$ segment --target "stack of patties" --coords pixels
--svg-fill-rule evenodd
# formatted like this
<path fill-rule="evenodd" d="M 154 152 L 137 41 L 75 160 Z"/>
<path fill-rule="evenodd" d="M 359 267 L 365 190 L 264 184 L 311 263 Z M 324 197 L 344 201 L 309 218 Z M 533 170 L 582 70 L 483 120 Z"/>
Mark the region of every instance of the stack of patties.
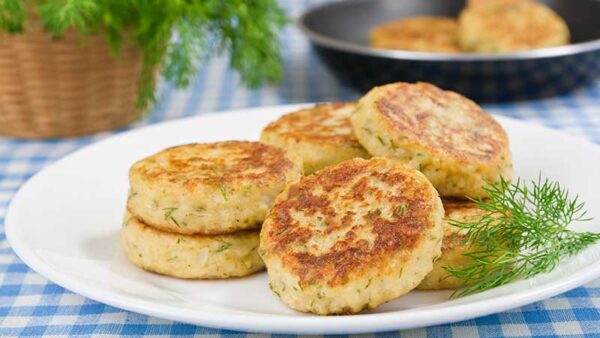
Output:
<path fill-rule="evenodd" d="M 432 271 L 418 287 L 422 289 L 459 288 L 463 283 L 449 275 L 445 268 L 462 268 L 469 264 L 469 259 L 462 254 L 477 249 L 465 247 L 463 243 L 464 231 L 450 224 L 447 220 L 472 221 L 483 212 L 465 198 L 486 198 L 486 193 L 483 188 L 486 184 L 499 181 L 501 177 L 509 181 L 513 175 L 511 155 L 507 135 L 501 126 L 477 104 L 461 95 L 426 83 L 393 83 L 373 89 L 359 101 L 351 120 L 355 135 L 363 146 L 372 155 L 396 159 L 421 172 L 426 176 L 444 199 L 445 216 L 442 255 L 435 263 Z"/>
<path fill-rule="evenodd" d="M 283 191 L 288 183 L 298 179 L 302 173 L 301 160 L 295 155 L 283 149 L 254 142 L 230 141 L 204 144 L 190 144 L 170 148 L 136 162 L 129 171 L 130 188 L 126 213 L 121 233 L 121 244 L 129 260 L 142 269 L 180 278 L 208 279 L 244 276 L 263 269 L 264 265 L 258 253 L 260 227 L 276 196 Z"/>

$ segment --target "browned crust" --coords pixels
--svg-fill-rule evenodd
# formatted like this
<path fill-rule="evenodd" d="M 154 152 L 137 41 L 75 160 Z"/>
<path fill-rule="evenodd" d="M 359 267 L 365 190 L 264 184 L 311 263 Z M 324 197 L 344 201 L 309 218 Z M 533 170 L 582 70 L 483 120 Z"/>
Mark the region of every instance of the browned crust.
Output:
<path fill-rule="evenodd" d="M 286 195 L 280 197 L 269 213 L 263 227 L 263 244 L 269 255 L 277 255 L 287 269 L 299 277 L 301 286 L 324 283 L 331 287 L 344 284 L 353 276 L 358 276 L 364 271 L 378 267 L 385 272 L 387 259 L 392 253 L 404 252 L 408 256 L 417 243 L 422 240 L 423 230 L 435 225 L 434 213 L 437 193 L 425 178 L 412 169 L 393 161 L 381 158 L 369 160 L 353 159 L 325 169 L 290 186 Z M 311 237 L 325 236 L 339 230 L 347 232 L 326 251 L 316 254 L 309 251 L 311 243 L 307 243 Z M 317 216 L 326 228 L 317 230 L 315 225 L 295 219 L 294 214 L 299 212 L 306 216 Z M 350 207 L 371 208 L 358 216 Z M 387 185 L 383 191 L 371 183 L 375 181 Z M 374 237 L 371 243 L 362 237 L 366 231 Z M 308 246 L 307 250 L 300 252 L 294 248 Z M 385 215 L 380 212 L 385 209 Z"/>
<path fill-rule="evenodd" d="M 252 181 L 256 183 L 277 181 L 285 179 L 285 175 L 294 167 L 294 163 L 290 160 L 283 149 L 255 142 L 243 141 L 228 141 L 224 142 L 189 144 L 168 148 L 156 154 L 141 160 L 132 166 L 131 172 L 150 182 L 154 181 L 176 185 L 184 188 L 189 191 L 194 191 L 198 186 L 207 185 L 232 185 L 238 182 Z M 211 151 L 218 151 L 219 155 L 212 155 Z"/>
<path fill-rule="evenodd" d="M 342 144 L 361 148 L 360 144 L 352 132 L 352 130 L 349 118 L 341 119 L 335 115 L 337 110 L 356 106 L 351 102 L 341 102 L 337 103 L 318 104 L 311 108 L 303 109 L 281 116 L 278 120 L 271 122 L 268 126 L 264 128 L 263 133 L 272 133 L 276 134 L 280 137 L 294 140 L 297 142 L 312 142 L 318 144 L 326 143 L 331 144 Z"/>
<path fill-rule="evenodd" d="M 485 112 L 476 103 L 457 93 L 443 90 L 433 85 L 421 82 L 414 84 L 399 82 L 375 89 L 383 91 L 374 102 L 376 111 L 383 116 L 387 124 L 396 132 L 406 138 L 435 153 L 441 153 L 451 157 L 460 162 L 484 162 L 496 160 L 501 160 L 500 156 L 504 156 L 508 147 L 508 138 L 502 127 L 496 122 L 492 116 Z M 423 105 L 431 108 L 423 110 Z M 438 113 L 434 113 L 431 109 L 436 109 Z"/>
<path fill-rule="evenodd" d="M 458 23 L 455 18 L 438 16 L 417 16 L 384 23 L 374 28 L 371 32 L 371 45 L 376 48 L 409 50 L 439 52 L 448 52 L 455 53 L 460 51 L 460 47 L 458 41 Z"/>

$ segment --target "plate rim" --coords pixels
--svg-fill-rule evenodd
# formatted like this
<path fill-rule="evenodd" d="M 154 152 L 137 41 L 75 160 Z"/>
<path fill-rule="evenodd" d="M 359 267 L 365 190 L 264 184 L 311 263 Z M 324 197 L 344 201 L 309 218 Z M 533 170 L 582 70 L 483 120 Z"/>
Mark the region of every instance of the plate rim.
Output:
<path fill-rule="evenodd" d="M 600 277 L 600 260 L 573 276 L 566 276 L 540 286 L 511 294 L 438 308 L 411 309 L 410 311 L 397 311 L 386 313 L 370 313 L 358 315 L 332 316 L 298 316 L 267 314 L 253 315 L 249 313 L 225 315 L 185 308 L 143 300 L 136 297 L 121 294 L 115 291 L 98 290 L 90 284 L 82 283 L 75 277 L 54 270 L 42 260 L 27 244 L 25 237 L 20 236 L 17 224 L 12 221 L 15 206 L 28 187 L 36 182 L 43 173 L 80 152 L 89 151 L 106 143 L 115 142 L 139 132 L 163 128 L 167 125 L 183 123 L 210 118 L 224 118 L 223 115 L 247 114 L 260 111 L 283 112 L 294 110 L 314 103 L 268 106 L 246 109 L 238 109 L 166 121 L 134 129 L 113 135 L 83 147 L 59 159 L 36 173 L 21 186 L 10 201 L 5 217 L 5 232 L 8 243 L 17 256 L 34 271 L 59 286 L 90 299 L 122 309 L 160 318 L 220 329 L 267 333 L 317 334 L 332 333 L 346 333 L 350 334 L 386 331 L 422 327 L 466 320 L 504 311 L 548 298 L 580 286 Z M 505 116 L 494 115 L 500 120 L 522 123 L 583 142 L 597 147 L 599 146 L 582 137 L 569 134 L 534 123 Z M 425 311 L 430 315 L 424 319 L 420 317 Z M 419 317 L 417 325 L 412 317 Z M 269 326 L 262 325 L 264 321 L 269 321 Z M 256 320 L 257 316 L 262 317 L 261 321 Z M 396 321 L 401 316 L 403 321 Z"/>

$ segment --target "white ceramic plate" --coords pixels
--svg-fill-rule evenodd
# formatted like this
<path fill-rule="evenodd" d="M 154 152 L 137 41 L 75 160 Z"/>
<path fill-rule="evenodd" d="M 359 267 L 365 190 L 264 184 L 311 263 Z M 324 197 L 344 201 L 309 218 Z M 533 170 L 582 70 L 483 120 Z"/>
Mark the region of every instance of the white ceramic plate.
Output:
<path fill-rule="evenodd" d="M 24 184 L 11 203 L 6 218 L 6 232 L 13 249 L 30 267 L 53 282 L 92 299 L 121 308 L 154 316 L 211 327 L 250 331 L 290 333 L 357 333 L 411 328 L 468 319 L 505 310 L 553 296 L 600 277 L 600 245 L 596 245 L 577 256 L 566 260 L 553 272 L 469 297 L 448 301 L 449 291 L 427 292 L 415 291 L 372 312 L 353 316 L 318 317 L 291 311 L 270 293 L 265 272 L 247 278 L 218 281 L 183 281 L 141 271 L 128 263 L 120 251 L 118 237 L 128 187 L 127 174 L 129 166 L 136 160 L 167 147 L 184 143 L 236 139 L 256 140 L 263 126 L 281 114 L 297 109 L 298 105 L 254 109 L 173 121 L 127 132 L 87 147 L 51 165 Z M 539 174 L 559 181 L 585 200 L 592 216 L 600 216 L 600 194 L 596 193 L 600 185 L 600 147 L 583 140 L 534 125 L 506 118 L 498 118 L 510 135 L 516 173 L 523 178 L 536 178 Z M 598 221 L 575 226 L 578 230 L 598 231 Z"/>

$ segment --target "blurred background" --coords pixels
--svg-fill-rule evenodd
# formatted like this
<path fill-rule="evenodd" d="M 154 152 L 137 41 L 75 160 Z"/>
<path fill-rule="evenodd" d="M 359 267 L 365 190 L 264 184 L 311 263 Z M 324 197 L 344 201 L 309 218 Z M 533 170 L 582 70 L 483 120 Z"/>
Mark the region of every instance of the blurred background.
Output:
<path fill-rule="evenodd" d="M 85 135 L 117 128 L 132 128 L 168 119 L 240 108 L 303 102 L 355 100 L 374 85 L 396 81 L 428 81 L 459 92 L 485 105 L 489 111 L 522 118 L 538 118 L 547 124 L 557 124 L 548 114 L 560 114 L 564 120 L 586 113 L 586 125 L 596 120 L 594 112 L 600 99 L 598 77 L 600 73 L 600 26 L 596 22 L 600 4 L 594 0 L 544 0 L 568 22 L 575 44 L 506 54 L 438 53 L 375 49 L 368 46 L 369 31 L 379 24 L 398 18 L 419 15 L 440 15 L 457 16 L 465 5 L 465 0 L 421 1 L 352 0 L 340 2 L 321 0 L 260 1 L 249 5 L 241 1 L 202 1 L 184 5 L 178 2 L 141 6 L 136 0 L 121 8 L 118 1 L 102 3 L 92 0 L 75 0 L 69 8 L 60 0 L 29 1 L 7 0 L 2 4 L 5 13 L 12 13 L 11 4 L 20 4 L 26 10 L 22 27 L 5 19 L 0 42 L 0 73 L 5 74 L 0 81 L 0 135 L 29 139 L 38 139 Z M 115 19 L 106 19 L 108 14 L 133 22 L 135 40 L 129 38 L 131 29 Z M 151 18 L 154 29 L 139 29 L 143 18 Z M 176 19 L 169 21 L 161 15 L 161 6 Z M 85 143 L 107 135 L 101 134 L 75 141 Z M 222 22 L 247 22 L 241 29 Z M 100 19 L 95 25 L 81 23 L 95 16 Z M 98 35 L 89 29 L 98 26 L 108 27 Z M 169 47 L 161 48 L 175 30 Z M 131 17 L 121 14 L 126 10 L 137 13 Z M 493 0 L 503 2 L 518 2 L 523 0 Z M 576 104 L 579 110 L 566 112 Z M 83 20 L 75 15 L 85 13 Z M 211 53 L 221 48 L 224 53 Z"/>
<path fill-rule="evenodd" d="M 187 88 L 181 88 L 157 75 L 155 102 L 142 109 L 134 108 L 137 92 L 136 71 L 140 70 L 139 60 L 125 65 L 113 75 L 101 70 L 86 80 L 80 77 L 88 68 L 104 64 L 97 49 L 92 48 L 76 58 L 73 50 L 78 42 L 74 39 L 72 47 L 58 49 L 48 46 L 48 37 L 33 36 L 33 46 L 26 47 L 23 37 L 10 41 L 15 49 L 0 47 L 0 134 L 19 137 L 0 136 L 0 336 L 28 333 L 28 326 L 65 334 L 80 332 L 102 334 L 221 334 L 225 332 L 161 320 L 124 311 L 91 301 L 56 286 L 33 272 L 14 255 L 4 236 L 4 216 L 10 200 L 19 187 L 36 172 L 72 151 L 118 132 L 176 118 L 217 113 L 233 109 L 307 102 L 356 100 L 365 92 L 337 77 L 313 48 L 310 41 L 293 21 L 282 27 L 280 35 L 282 75 L 278 83 L 253 89 L 247 88 L 238 71 L 231 69 L 230 58 L 224 55 L 201 59 L 196 68 L 173 69 L 191 74 Z M 599 326 L 600 282 L 596 281 L 574 291 L 520 309 L 456 324 L 411 331 L 402 335 L 429 336 L 503 335 L 524 336 L 539 334 L 600 334 Z M 569 86 L 580 79 L 573 74 L 598 73 L 599 53 L 586 55 L 586 63 L 572 61 L 563 65 L 534 67 L 540 75 L 555 74 L 551 81 L 560 76 L 572 91 L 557 91 L 543 97 L 487 102 L 482 105 L 489 112 L 526 120 L 568 132 L 600 144 L 600 83 L 597 78 L 578 88 Z M 311 8 L 333 2 L 325 0 L 280 0 L 279 4 L 294 21 Z M 57 60 L 56 74 L 63 74 L 61 59 L 76 68 L 67 72 L 66 82 L 59 82 L 53 73 L 43 73 Z M 57 102 L 56 89 L 65 93 L 61 104 L 73 114 L 64 114 Z M 587 26 L 590 31 L 600 29 L 600 13 L 591 13 L 596 20 Z M 595 0 L 562 0 L 577 7 L 585 1 L 600 4 Z M 14 29 L 5 20 L 4 12 L 0 12 L 3 31 Z M 107 79 L 109 74 L 108 86 L 94 86 L 95 79 Z M 367 61 L 360 61 L 353 66 L 369 71 Z M 423 0 L 397 0 L 404 3 L 421 3 Z M 245 1 L 232 1 L 228 3 L 235 8 Z M 488 84 L 495 87 L 510 86 L 510 83 Z M 156 73 L 153 69 L 146 81 L 152 81 Z M 85 109 L 92 111 L 92 115 L 81 116 Z M 88 134 L 76 137 L 63 137 L 59 135 L 77 135 Z M 51 117 L 44 113 L 51 110 L 55 112 Z M 387 55 L 357 54 L 378 57 Z M 356 21 L 366 21 L 364 17 L 357 17 Z M 0 44 L 7 43 L 3 34 Z M 416 55 L 393 56 L 412 58 Z M 25 62 L 31 62 L 31 67 L 24 67 Z M 17 3 L 5 0 L 1 4 Z M 47 1 L 55 5 L 61 1 Z M 25 72 L 32 76 L 24 79 Z"/>

